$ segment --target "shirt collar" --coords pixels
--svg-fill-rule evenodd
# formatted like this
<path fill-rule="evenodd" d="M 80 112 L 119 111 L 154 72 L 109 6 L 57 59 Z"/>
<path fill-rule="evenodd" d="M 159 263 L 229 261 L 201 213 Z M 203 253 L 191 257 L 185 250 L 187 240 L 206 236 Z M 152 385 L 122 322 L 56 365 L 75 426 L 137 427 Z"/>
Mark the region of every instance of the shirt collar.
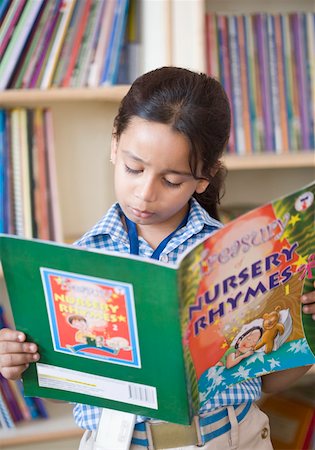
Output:
<path fill-rule="evenodd" d="M 111 207 L 107 212 L 100 220 L 85 236 L 109 235 L 114 241 L 119 241 L 129 245 L 129 242 L 127 233 L 123 226 L 121 219 L 121 209 L 118 203 L 114 203 Z"/>
<path fill-rule="evenodd" d="M 192 198 L 190 204 L 190 210 L 188 220 L 186 225 L 176 233 L 166 248 L 169 250 L 172 242 L 176 237 L 177 246 L 178 244 L 179 236 L 181 236 L 180 241 L 183 242 L 193 235 L 199 233 L 206 225 L 215 228 L 221 228 L 222 224 L 218 221 L 210 216 L 198 202 L 196 199 Z M 115 203 L 102 218 L 86 235 L 93 236 L 108 234 L 115 241 L 121 241 L 128 245 L 129 243 L 128 236 L 126 231 L 123 226 L 121 219 L 121 209 L 118 203 Z"/>

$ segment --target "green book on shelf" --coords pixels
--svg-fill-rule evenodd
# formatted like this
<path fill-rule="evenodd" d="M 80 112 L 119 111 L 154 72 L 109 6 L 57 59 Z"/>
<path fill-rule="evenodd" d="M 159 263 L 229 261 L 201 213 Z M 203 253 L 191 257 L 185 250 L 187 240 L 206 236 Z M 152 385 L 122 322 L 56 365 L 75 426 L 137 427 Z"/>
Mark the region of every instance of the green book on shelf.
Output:
<path fill-rule="evenodd" d="M 310 317 L 302 314 L 299 298 L 303 292 L 311 291 L 315 265 L 314 208 L 315 182 L 291 194 L 249 212 L 229 223 L 184 254 L 176 267 L 134 256 L 78 248 L 71 246 L 4 235 L 0 235 L 0 254 L 7 288 L 17 329 L 26 333 L 28 339 L 39 344 L 40 361 L 33 363 L 23 375 L 25 395 L 59 399 L 110 408 L 184 424 L 189 423 L 194 413 L 218 392 L 236 383 L 271 372 L 315 363 L 314 323 Z"/>

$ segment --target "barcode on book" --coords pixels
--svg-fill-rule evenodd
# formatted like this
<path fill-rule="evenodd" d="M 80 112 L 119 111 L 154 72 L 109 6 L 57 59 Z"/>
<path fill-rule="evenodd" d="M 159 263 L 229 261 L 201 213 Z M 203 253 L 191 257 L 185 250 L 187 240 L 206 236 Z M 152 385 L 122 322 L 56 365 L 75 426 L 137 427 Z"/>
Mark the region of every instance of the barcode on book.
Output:
<path fill-rule="evenodd" d="M 150 386 L 141 385 L 137 384 L 129 384 L 129 391 L 130 399 L 142 402 L 148 406 L 150 405 L 154 405 L 156 402 L 156 389 Z"/>
<path fill-rule="evenodd" d="M 156 387 L 114 379 L 77 371 L 41 363 L 36 363 L 39 387 L 55 389 L 101 398 L 142 406 L 154 409 L 158 409 L 157 394 Z M 75 396 L 69 401 L 76 401 Z"/>

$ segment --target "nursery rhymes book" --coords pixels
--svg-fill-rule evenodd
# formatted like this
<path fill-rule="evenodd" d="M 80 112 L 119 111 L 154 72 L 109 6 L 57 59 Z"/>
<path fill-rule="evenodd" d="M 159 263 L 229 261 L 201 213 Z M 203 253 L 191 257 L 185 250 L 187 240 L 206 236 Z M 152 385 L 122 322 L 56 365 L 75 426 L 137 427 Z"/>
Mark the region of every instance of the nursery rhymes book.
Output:
<path fill-rule="evenodd" d="M 236 383 L 274 371 L 315 363 L 314 321 L 301 312 L 300 295 L 312 290 L 315 270 L 314 205 L 315 187 L 313 183 L 289 195 L 246 213 L 223 227 L 184 254 L 177 265 L 169 265 L 135 256 L 92 250 L 5 235 L 0 236 L 0 253 L 6 285 L 13 312 L 16 328 L 26 333 L 28 339 L 38 344 L 41 358 L 23 374 L 25 395 L 59 399 L 115 409 L 183 424 L 189 423 L 194 413 L 218 392 Z"/>

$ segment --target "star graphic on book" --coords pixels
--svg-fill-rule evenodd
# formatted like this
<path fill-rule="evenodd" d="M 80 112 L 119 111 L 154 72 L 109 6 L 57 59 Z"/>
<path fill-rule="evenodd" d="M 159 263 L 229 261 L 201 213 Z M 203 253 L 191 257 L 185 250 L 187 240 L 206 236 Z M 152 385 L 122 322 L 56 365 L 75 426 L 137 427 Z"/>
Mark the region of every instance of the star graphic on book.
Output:
<path fill-rule="evenodd" d="M 268 360 L 267 360 L 270 364 L 270 369 L 272 370 L 277 367 L 280 367 L 281 365 L 280 361 L 273 358 L 272 358 Z"/>
<path fill-rule="evenodd" d="M 294 226 L 297 222 L 301 221 L 300 215 L 298 214 L 296 215 L 292 215 L 288 223 L 290 225 Z"/>
<path fill-rule="evenodd" d="M 299 259 L 295 262 L 291 264 L 294 265 L 298 267 L 303 266 L 301 265 L 307 264 L 307 256 L 305 256 L 299 255 Z"/>
<path fill-rule="evenodd" d="M 249 365 L 257 361 L 257 360 L 261 362 L 262 363 L 264 363 L 264 353 L 262 352 L 255 352 L 254 354 L 247 358 L 246 365 Z"/>
<path fill-rule="evenodd" d="M 250 369 L 245 369 L 245 367 L 244 366 L 240 366 L 237 372 L 235 372 L 232 376 L 235 378 L 240 378 L 244 379 L 248 378 L 250 373 Z"/>
<path fill-rule="evenodd" d="M 119 315 L 117 318 L 119 322 L 126 322 L 126 317 L 122 315 Z"/>
<path fill-rule="evenodd" d="M 294 342 L 291 342 L 290 345 L 289 349 L 287 350 L 288 352 L 299 353 L 307 353 L 308 349 L 308 345 L 305 339 L 297 341 Z"/>

